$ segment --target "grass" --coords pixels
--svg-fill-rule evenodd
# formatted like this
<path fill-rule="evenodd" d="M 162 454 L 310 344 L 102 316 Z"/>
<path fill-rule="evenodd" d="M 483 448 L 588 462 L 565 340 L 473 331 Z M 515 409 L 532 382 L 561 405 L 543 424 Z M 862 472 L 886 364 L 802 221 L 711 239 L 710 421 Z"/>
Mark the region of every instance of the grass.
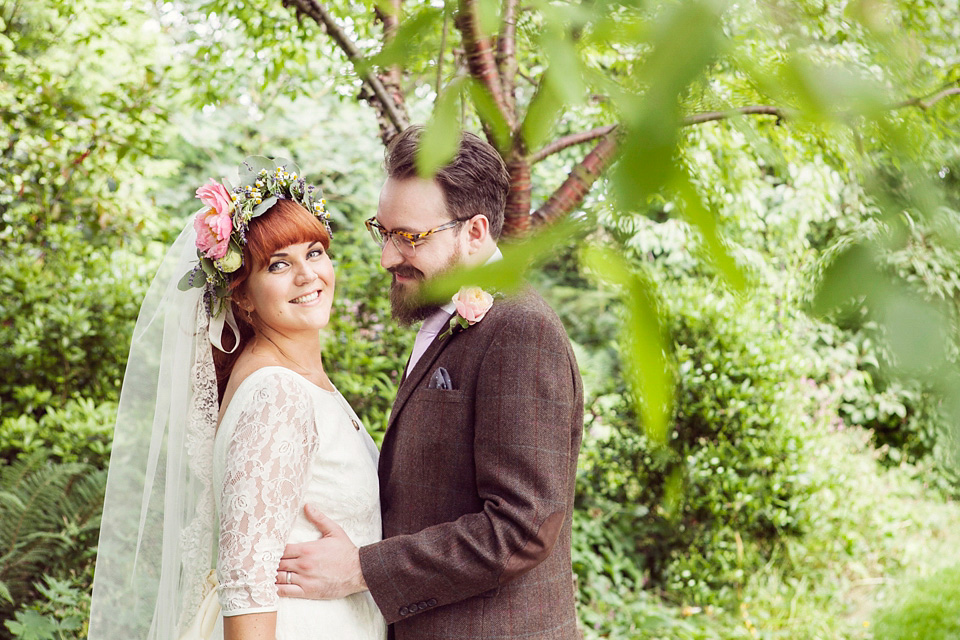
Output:
<path fill-rule="evenodd" d="M 874 632 L 876 640 L 954 640 L 960 636 L 960 564 L 936 571 L 931 575 L 908 584 L 889 607 L 878 612 Z"/>
<path fill-rule="evenodd" d="M 744 596 L 758 638 L 788 638 L 792 640 L 885 640 L 872 620 L 902 588 L 903 584 L 937 571 L 955 561 L 955 549 L 960 548 L 960 506 L 923 484 L 916 469 L 906 464 L 892 469 L 879 464 L 867 433 L 857 428 L 816 434 L 808 443 L 812 450 L 810 472 L 822 487 L 813 500 L 815 519 L 809 534 L 788 544 L 782 556 L 774 558 L 762 572 L 752 577 Z"/>
<path fill-rule="evenodd" d="M 808 534 L 787 542 L 762 569 L 749 577 L 741 588 L 742 603 L 738 611 L 667 606 L 649 594 L 618 594 L 617 605 L 604 613 L 617 620 L 598 633 L 587 626 L 585 637 L 702 640 L 853 640 L 960 639 L 960 566 L 956 566 L 956 549 L 960 548 L 960 506 L 921 482 L 922 471 L 908 465 L 890 468 L 880 464 L 867 432 L 857 429 L 811 433 L 808 439 L 810 466 L 808 471 L 820 488 L 811 502 L 814 519 Z M 599 613 L 581 611 L 584 621 Z"/>

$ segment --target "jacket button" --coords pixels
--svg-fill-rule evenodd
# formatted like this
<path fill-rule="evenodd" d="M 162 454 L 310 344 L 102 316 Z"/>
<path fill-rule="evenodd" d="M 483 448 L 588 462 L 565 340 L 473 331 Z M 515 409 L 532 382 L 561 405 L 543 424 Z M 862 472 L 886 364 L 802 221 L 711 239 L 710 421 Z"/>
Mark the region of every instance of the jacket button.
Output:
<path fill-rule="evenodd" d="M 403 616 L 407 616 L 410 612 L 408 608 L 409 607 L 404 606 L 399 610 L 399 614 Z"/>
<path fill-rule="evenodd" d="M 427 606 L 431 607 L 436 606 L 437 602 L 435 599 L 431 598 L 426 602 Z"/>
<path fill-rule="evenodd" d="M 426 602 L 422 601 L 418 603 L 417 607 L 419 610 L 423 610 L 427 608 L 427 606 Z"/>

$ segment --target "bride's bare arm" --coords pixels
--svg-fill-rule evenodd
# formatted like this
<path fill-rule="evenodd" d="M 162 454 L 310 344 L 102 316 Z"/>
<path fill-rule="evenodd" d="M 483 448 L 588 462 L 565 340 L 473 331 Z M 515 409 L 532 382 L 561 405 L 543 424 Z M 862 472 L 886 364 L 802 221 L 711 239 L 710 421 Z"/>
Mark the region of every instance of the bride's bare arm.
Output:
<path fill-rule="evenodd" d="M 233 616 L 224 618 L 224 640 L 276 640 L 276 612 L 266 612 Z"/>

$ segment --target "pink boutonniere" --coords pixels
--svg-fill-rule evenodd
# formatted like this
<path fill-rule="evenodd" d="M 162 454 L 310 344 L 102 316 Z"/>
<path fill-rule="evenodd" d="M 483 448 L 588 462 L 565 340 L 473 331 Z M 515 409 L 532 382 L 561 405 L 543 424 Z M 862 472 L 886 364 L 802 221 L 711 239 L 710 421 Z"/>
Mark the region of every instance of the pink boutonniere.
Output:
<path fill-rule="evenodd" d="M 442 339 L 458 330 L 480 322 L 493 305 L 494 297 L 479 287 L 463 287 L 451 298 L 456 306 L 456 313 L 451 317 L 449 327 L 439 338 Z"/>

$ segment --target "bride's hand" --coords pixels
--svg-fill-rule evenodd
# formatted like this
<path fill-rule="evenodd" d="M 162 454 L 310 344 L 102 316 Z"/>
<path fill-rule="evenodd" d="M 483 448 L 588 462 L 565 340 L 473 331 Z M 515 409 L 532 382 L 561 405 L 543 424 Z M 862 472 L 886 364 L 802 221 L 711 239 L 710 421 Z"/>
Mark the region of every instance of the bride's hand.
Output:
<path fill-rule="evenodd" d="M 339 525 L 310 505 L 304 507 L 306 518 L 317 527 L 322 537 L 314 541 L 287 545 L 278 568 L 277 581 L 278 594 L 282 597 L 294 597 L 314 599 L 332 599 L 341 598 L 366 589 L 359 561 L 359 551 Z"/>

